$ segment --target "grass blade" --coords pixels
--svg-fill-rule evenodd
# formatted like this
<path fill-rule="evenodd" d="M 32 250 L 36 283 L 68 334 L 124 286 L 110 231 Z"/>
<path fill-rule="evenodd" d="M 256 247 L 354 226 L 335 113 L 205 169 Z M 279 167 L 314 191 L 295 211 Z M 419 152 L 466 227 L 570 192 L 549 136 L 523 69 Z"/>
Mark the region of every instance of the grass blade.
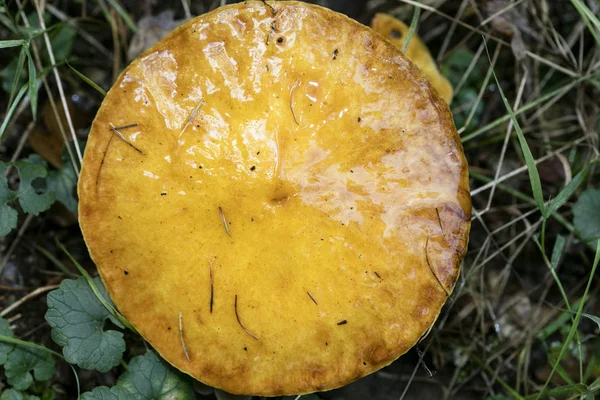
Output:
<path fill-rule="evenodd" d="M 546 213 L 545 218 L 548 218 L 570 198 L 586 177 L 588 173 L 593 162 L 584 167 L 569 183 L 568 185 L 563 188 L 556 198 L 552 200 L 548 206 Z"/>
<path fill-rule="evenodd" d="M 587 297 L 598 265 L 600 261 L 600 240 L 598 240 L 596 246 L 596 252 L 591 272 L 581 301 L 577 310 L 575 318 L 568 335 L 559 353 L 556 361 L 542 389 L 535 399 L 537 400 L 545 396 L 545 390 L 551 380 L 567 350 L 569 345 L 576 333 L 582 314 L 585 301 Z"/>
<path fill-rule="evenodd" d="M 498 79 L 493 68 L 492 69 L 492 73 L 504 104 L 509 114 L 512 121 L 527 165 L 531 187 L 532 187 L 533 195 L 537 205 L 543 215 L 546 216 L 546 211 L 539 174 L 536 165 L 535 160 L 528 145 L 523 133 L 511 107 L 501 87 Z M 488 58 L 491 65 L 491 59 L 487 45 L 484 38 L 485 47 Z"/>
<path fill-rule="evenodd" d="M 551 267 L 554 271 L 555 270 L 557 266 L 566 244 L 566 238 L 562 235 L 558 235 L 556 239 L 551 258 Z"/>
<path fill-rule="evenodd" d="M 571 0 L 571 2 L 580 14 L 586 25 L 588 29 L 596 41 L 597 44 L 600 45 L 600 37 L 598 34 L 597 29 L 600 29 L 600 22 L 596 16 L 592 12 L 581 0 Z"/>
<path fill-rule="evenodd" d="M 107 92 L 102 89 L 102 88 L 87 77 L 76 69 L 67 61 L 66 63 L 69 68 L 81 79 L 89 85 L 94 89 L 104 96 L 106 96 Z"/>
<path fill-rule="evenodd" d="M 7 48 L 20 46 L 24 44 L 25 43 L 24 40 L 2 40 L 4 41 L 0 41 L 0 49 L 3 48 Z"/>
<path fill-rule="evenodd" d="M 410 26 L 403 44 L 402 48 L 402 52 L 405 53 L 408 48 L 413 35 L 416 31 L 419 20 L 421 9 L 421 8 L 415 6 L 413 15 Z"/>
<path fill-rule="evenodd" d="M 14 99 L 23 70 L 26 52 L 26 45 L 23 43 L 16 66 L 15 72 L 13 76 L 13 81 L 9 97 L 8 106 L 9 111 L 11 109 L 12 103 Z"/>
<path fill-rule="evenodd" d="M 136 31 L 136 27 L 134 22 L 133 21 L 117 0 L 107 0 L 110 4 L 117 12 L 128 26 L 134 33 Z"/>
<path fill-rule="evenodd" d="M 583 384 L 574 384 L 556 388 L 540 393 L 529 395 L 525 397 L 526 400 L 539 399 L 537 398 L 559 397 L 563 398 L 565 397 L 570 398 L 574 396 L 585 394 L 587 390 L 587 386 Z"/>
<path fill-rule="evenodd" d="M 10 336 L 0 335 L 0 342 L 8 343 L 30 348 L 42 351 L 50 354 L 59 358 L 64 359 L 63 355 L 48 348 L 42 345 L 21 340 Z"/>
<path fill-rule="evenodd" d="M 24 95 L 27 89 L 27 85 L 23 85 L 21 89 L 17 94 L 11 106 L 5 115 L 5 118 L 0 127 L 0 139 L 1 139 L 14 113 L 17 106 L 21 99 Z"/>
<path fill-rule="evenodd" d="M 26 53 L 28 61 L 28 72 L 29 78 L 28 85 L 30 101 L 31 108 L 34 122 L 36 120 L 37 104 L 37 94 L 38 90 L 37 79 L 37 72 L 34 63 L 33 58 L 28 48 L 24 47 L 26 49 Z"/>
<path fill-rule="evenodd" d="M 543 95 L 531 102 L 526 104 L 514 111 L 515 116 L 534 108 L 548 100 L 552 99 L 559 95 L 564 91 L 567 92 L 583 81 L 592 81 L 596 75 L 590 75 L 578 78 L 563 86 L 562 86 Z M 487 132 L 505 122 L 511 119 L 510 115 L 505 115 L 497 119 L 469 134 L 461 138 L 461 142 L 465 143 Z"/>

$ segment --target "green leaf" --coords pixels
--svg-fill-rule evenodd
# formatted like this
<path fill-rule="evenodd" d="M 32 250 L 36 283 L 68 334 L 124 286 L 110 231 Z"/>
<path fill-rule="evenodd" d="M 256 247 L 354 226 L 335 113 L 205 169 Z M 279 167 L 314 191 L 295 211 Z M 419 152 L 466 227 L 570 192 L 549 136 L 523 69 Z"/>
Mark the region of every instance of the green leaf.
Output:
<path fill-rule="evenodd" d="M 124 390 L 117 386 L 110 388 L 103 386 L 97 387 L 90 392 L 85 393 L 81 396 L 81 400 L 129 400 L 128 394 Z"/>
<path fill-rule="evenodd" d="M 4 366 L 8 383 L 14 388 L 18 390 L 26 390 L 34 383 L 34 376 L 36 381 L 45 381 L 50 379 L 54 375 L 55 369 L 54 361 L 51 355 L 39 350 L 20 346 L 15 346 L 12 352 L 8 355 L 8 359 Z M 33 375 L 29 372 L 33 370 Z"/>
<path fill-rule="evenodd" d="M 40 400 L 40 398 L 36 396 L 21 393 L 13 389 L 8 389 L 4 391 L 0 397 L 0 400 Z"/>
<path fill-rule="evenodd" d="M 588 189 L 581 195 L 573 207 L 574 225 L 584 239 L 591 240 L 600 237 L 600 189 Z"/>
<path fill-rule="evenodd" d="M 73 190 L 77 182 L 77 177 L 69 160 L 66 160 L 60 170 L 50 172 L 47 178 L 47 187 L 50 192 L 54 193 L 56 200 L 59 201 L 66 206 L 69 211 L 76 212 L 78 203 L 73 194 Z"/>
<path fill-rule="evenodd" d="M 18 214 L 16 210 L 6 204 L 2 204 L 0 207 L 0 237 L 8 235 L 17 225 L 18 219 Z"/>
<path fill-rule="evenodd" d="M 8 355 L 13 351 L 14 345 L 8 343 L 0 342 L 0 365 L 4 365 L 8 359 Z M 13 333 L 10 328 L 8 321 L 0 317 L 0 335 L 6 336 L 13 337 Z"/>
<path fill-rule="evenodd" d="M 582 313 L 582 316 L 584 316 L 588 318 L 594 322 L 598 325 L 598 329 L 600 329 L 600 317 L 593 315 L 585 313 Z"/>
<path fill-rule="evenodd" d="M 4 365 L 4 370 L 7 381 L 15 390 L 26 390 L 34 383 L 34 376 L 37 381 L 45 381 L 50 379 L 54 374 L 55 370 L 54 361 L 50 354 L 35 348 L 20 346 L 4 342 L 0 342 L 0 365 Z M 12 338 L 15 336 L 10 328 L 8 321 L 0 317 L 0 335 Z M 33 370 L 33 375 L 29 372 Z"/>
<path fill-rule="evenodd" d="M 128 369 L 118 380 L 117 385 L 111 388 L 99 387 L 90 392 L 83 394 L 80 400 L 194 400 L 194 394 L 190 382 L 179 373 L 172 368 L 152 351 L 148 351 L 144 355 L 135 357 L 130 361 Z"/>
<path fill-rule="evenodd" d="M 120 363 L 125 347 L 122 333 L 114 330 L 106 330 L 102 327 L 107 319 L 111 320 L 115 325 L 122 327 L 121 323 L 114 318 L 96 297 L 85 279 L 81 277 L 76 280 L 67 279 L 63 280 L 59 288 L 47 295 L 48 312 L 45 317 L 52 329 L 52 339 L 63 348 L 63 354 L 67 362 L 75 364 L 83 368 L 106 372 Z M 112 305 L 100 278 L 95 278 L 94 282 L 103 298 Z"/>
<path fill-rule="evenodd" d="M 190 383 L 182 378 L 181 374 L 175 371 L 152 351 L 149 351 L 143 355 L 135 357 L 130 361 L 128 371 L 123 374 L 118 380 L 117 386 L 123 388 L 132 398 L 143 400 L 149 399 L 164 400 L 193 400 L 194 396 L 192 387 Z"/>
<path fill-rule="evenodd" d="M 24 160 L 13 164 L 18 169 L 20 177 L 20 185 L 16 192 L 21 206 L 24 212 L 37 215 L 41 212 L 46 211 L 52 204 L 55 200 L 54 194 L 48 191 L 44 191 L 34 188 L 32 185 L 35 180 L 39 178 L 45 178 L 48 173 L 43 161 L 36 153 Z"/>

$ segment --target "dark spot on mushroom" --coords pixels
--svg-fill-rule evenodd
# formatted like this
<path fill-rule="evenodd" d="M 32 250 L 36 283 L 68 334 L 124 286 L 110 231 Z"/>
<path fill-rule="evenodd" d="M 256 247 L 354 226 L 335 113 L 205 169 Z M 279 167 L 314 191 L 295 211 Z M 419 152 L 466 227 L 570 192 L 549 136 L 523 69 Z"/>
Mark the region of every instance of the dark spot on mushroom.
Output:
<path fill-rule="evenodd" d="M 362 121 L 361 117 L 358 117 L 357 121 L 360 123 Z"/>
<path fill-rule="evenodd" d="M 126 270 L 124 270 L 124 275 L 128 275 L 130 273 Z"/>
<path fill-rule="evenodd" d="M 252 216 L 251 218 L 251 222 L 254 222 L 254 218 Z"/>
<path fill-rule="evenodd" d="M 279 37 L 277 40 L 277 43 L 282 44 L 284 43 L 284 39 L 283 37 Z"/>
<path fill-rule="evenodd" d="M 259 155 L 260 153 L 260 151 L 257 151 L 256 155 Z"/>
<path fill-rule="evenodd" d="M 122 219 L 122 217 L 120 216 L 118 216 L 118 219 Z"/>
<path fill-rule="evenodd" d="M 347 324 L 347 320 L 343 320 L 337 323 L 338 327 L 339 325 L 343 325 Z"/>
<path fill-rule="evenodd" d="M 244 351 L 247 351 L 247 347 L 244 347 Z"/>
<path fill-rule="evenodd" d="M 169 327 L 166 329 L 170 330 L 173 328 Z"/>
<path fill-rule="evenodd" d="M 366 366 L 367 364 L 367 363 L 363 361 L 363 365 Z"/>
<path fill-rule="evenodd" d="M 396 30 L 392 30 L 390 33 L 391 37 L 394 38 L 399 39 L 397 38 L 402 38 L 402 34 Z"/>
<path fill-rule="evenodd" d="M 256 167 L 257 166 L 252 166 L 250 169 L 251 171 L 255 171 Z"/>
<path fill-rule="evenodd" d="M 204 167 L 201 165 L 200 164 L 198 168 L 201 169 Z"/>
<path fill-rule="evenodd" d="M 162 192 L 161 195 L 161 196 L 165 196 L 168 194 L 166 192 Z"/>
<path fill-rule="evenodd" d="M 334 48 L 333 55 L 333 60 L 337 60 L 338 54 L 339 54 L 339 50 L 336 48 L 335 50 Z"/>
<path fill-rule="evenodd" d="M 328 346 L 328 342 L 325 342 L 325 345 Z"/>

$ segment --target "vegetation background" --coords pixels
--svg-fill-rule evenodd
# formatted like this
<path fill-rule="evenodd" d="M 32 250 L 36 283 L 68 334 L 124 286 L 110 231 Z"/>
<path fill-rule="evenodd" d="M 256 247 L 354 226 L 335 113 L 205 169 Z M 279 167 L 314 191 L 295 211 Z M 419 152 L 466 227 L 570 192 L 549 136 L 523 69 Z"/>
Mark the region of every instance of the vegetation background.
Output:
<path fill-rule="evenodd" d="M 600 2 L 593 0 L 321 0 L 317 3 L 338 10 L 368 25 L 376 12 L 388 12 L 410 24 L 428 45 L 435 60 L 456 89 L 452 109 L 469 163 L 474 212 L 469 249 L 457 287 L 428 338 L 387 368 L 343 388 L 303 399 L 487 399 L 592 398 L 600 393 L 600 287 L 596 269 L 600 253 L 600 195 L 598 166 L 600 131 Z M 125 329 L 123 351 L 117 355 L 116 366 L 70 369 L 62 357 L 70 357 L 57 343 L 56 323 L 45 317 L 59 283 L 70 277 L 74 294 L 90 289 L 85 280 L 73 281 L 84 271 L 96 275 L 77 224 L 75 184 L 88 129 L 107 89 L 130 60 L 184 20 L 215 8 L 225 1 L 93 0 L 4 0 L 0 2 L 0 113 L 0 358 L 0 399 L 74 399 L 80 389 L 83 393 L 100 386 L 126 388 L 128 379 L 142 379 L 144 365 L 153 365 L 165 373 L 158 387 L 146 377 L 149 392 L 121 397 L 147 399 L 230 398 L 225 394 L 186 380 L 150 356 L 141 337 Z M 117 331 L 119 322 L 106 303 L 105 315 L 87 320 L 99 335 Z M 85 395 L 85 399 L 121 399 L 118 389 Z"/>

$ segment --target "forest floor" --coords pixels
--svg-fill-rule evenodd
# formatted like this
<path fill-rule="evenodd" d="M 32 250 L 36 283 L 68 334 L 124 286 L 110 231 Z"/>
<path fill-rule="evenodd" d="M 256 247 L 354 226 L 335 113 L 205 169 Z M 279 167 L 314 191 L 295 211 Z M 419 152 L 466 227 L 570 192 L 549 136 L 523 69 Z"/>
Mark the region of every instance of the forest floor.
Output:
<path fill-rule="evenodd" d="M 391 365 L 348 386 L 318 395 L 321 399 L 484 399 L 593 398 L 600 393 L 600 281 L 596 270 L 600 232 L 600 174 L 598 170 L 600 128 L 600 3 L 593 0 L 420 0 L 374 0 L 364 1 L 322 0 L 318 2 L 368 25 L 377 12 L 388 12 L 410 25 L 411 21 L 455 91 L 451 108 L 469 165 L 473 212 L 469 249 L 456 288 L 428 337 Z M 0 230 L 8 233 L 0 239 L 0 316 L 7 320 L 16 338 L 58 351 L 45 316 L 47 310 L 46 295 L 64 280 L 80 274 L 56 242 L 57 238 L 92 276 L 96 274 L 77 222 L 75 191 L 77 155 L 73 145 L 65 152 L 63 133 L 76 136 L 82 147 L 103 97 L 86 79 L 107 90 L 124 67 L 141 52 L 186 19 L 218 7 L 221 1 L 202 0 L 163 2 L 155 0 L 46 0 L 8 0 L 0 2 L 0 65 L 2 125 L 0 133 Z M 77 396 L 76 382 L 70 367 L 57 357 L 55 373 L 23 390 L 44 399 L 71 399 Z M 104 372 L 77 369 L 82 393 L 100 385 L 112 386 L 126 367 L 121 365 Z M 125 333 L 126 346 L 125 361 L 146 351 L 143 341 L 133 333 Z M 39 195 L 25 205 L 16 198 L 30 199 L 26 193 L 8 191 L 32 184 L 37 193 L 53 193 L 52 199 Z M 211 389 L 195 384 L 197 398 L 215 398 Z M 65 119 L 61 101 L 65 100 L 72 116 L 72 127 Z M 0 371 L 0 393 L 10 387 Z M 48 37 L 53 56 L 48 53 L 44 36 Z M 39 11 L 47 29 L 40 28 Z M 33 173 L 30 182 L 22 173 Z M 40 188 L 34 178 L 45 180 Z"/>

